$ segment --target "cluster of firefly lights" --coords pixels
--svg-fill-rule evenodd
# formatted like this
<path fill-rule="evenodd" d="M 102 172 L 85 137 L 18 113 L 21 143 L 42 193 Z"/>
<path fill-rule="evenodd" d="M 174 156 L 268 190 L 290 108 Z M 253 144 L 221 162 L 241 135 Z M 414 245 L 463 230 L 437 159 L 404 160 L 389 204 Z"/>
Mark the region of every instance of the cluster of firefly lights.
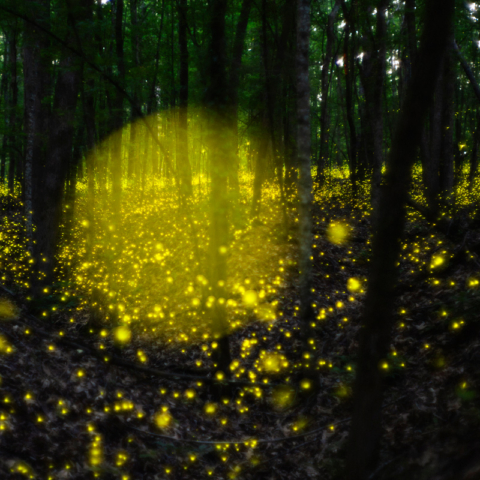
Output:
<path fill-rule="evenodd" d="M 275 188 L 265 186 L 262 219 L 266 227 L 260 235 L 248 222 L 234 233 L 231 245 L 222 248 L 229 259 L 230 276 L 226 283 L 227 299 L 215 299 L 210 293 L 204 262 L 208 245 L 208 222 L 206 212 L 192 207 L 195 216 L 184 216 L 161 191 L 139 202 L 135 195 L 126 196 L 123 220 L 120 225 L 113 223 L 109 209 L 95 211 L 95 244 L 92 251 L 87 252 L 85 231 L 89 224 L 83 218 L 87 202 L 79 196 L 77 202 L 77 216 L 72 242 L 65 244 L 60 255 L 60 274 L 70 271 L 76 286 L 57 291 L 64 302 L 74 297 L 80 298 L 79 311 L 87 306 L 101 309 L 116 323 L 100 332 L 100 341 L 111 334 L 118 344 L 126 345 L 132 342 L 134 332 L 153 334 L 166 331 L 180 342 L 203 341 L 202 351 L 209 356 L 218 344 L 210 336 L 205 319 L 215 302 L 226 304 L 232 330 L 242 327 L 253 318 L 266 322 L 269 332 L 278 327 L 287 341 L 295 332 L 277 309 L 275 297 L 284 281 L 286 266 L 295 265 L 294 257 L 286 246 L 274 244 L 270 235 L 271 227 L 279 222 L 278 193 Z M 260 350 L 250 370 L 244 364 L 260 340 L 255 333 L 242 341 L 240 358 L 234 359 L 230 367 L 232 374 L 238 377 L 245 375 L 252 381 L 257 381 L 259 375 L 265 375 L 264 380 L 295 368 L 278 345 L 270 351 Z M 27 285 L 29 258 L 28 252 L 19 250 L 20 226 L 3 218 L 5 228 L 1 232 L 3 268 L 18 282 Z M 448 249 L 442 249 L 442 242 L 432 237 L 403 245 L 403 263 L 425 263 L 420 254 L 436 246 L 425 267 L 435 272 L 449 259 Z M 294 404 L 296 390 L 290 384 L 274 387 L 271 394 L 272 406 L 280 411 Z M 351 227 L 344 221 L 332 221 L 326 231 L 327 240 L 336 245 L 346 245 L 352 233 Z M 90 422 L 87 429 L 91 435 L 89 461 L 93 468 L 104 463 L 102 436 Z M 145 414 L 120 393 L 115 403 L 104 407 L 106 412 L 133 414 L 140 419 Z M 168 405 L 164 405 L 152 418 L 159 431 L 167 431 L 176 423 Z M 210 402 L 203 405 L 203 414 L 218 417 L 221 425 L 227 425 L 228 417 L 221 404 Z M 314 339 L 310 339 L 311 352 L 304 352 L 302 360 L 307 364 L 315 361 L 319 368 L 334 366 L 331 360 L 317 358 Z M 247 413 L 250 407 L 242 401 L 246 393 L 262 398 L 262 390 L 257 387 L 243 389 L 236 401 L 238 413 Z M 352 296 L 364 292 L 365 279 L 350 277 L 345 286 Z M 4 320 L 15 318 L 17 312 L 12 302 L 0 300 L 0 318 Z M 193 401 L 198 397 L 195 388 L 188 388 L 183 392 L 173 391 L 172 398 Z M 317 321 L 326 319 L 330 312 L 339 312 L 345 305 L 338 300 L 332 307 L 318 310 Z M 11 469 L 33 479 L 33 473 L 28 464 L 16 462 Z M 15 351 L 4 336 L 0 336 L 0 353 L 7 355 Z M 0 432 L 10 428 L 10 415 L 4 410 L 0 414 Z M 69 413 L 68 401 L 59 398 L 56 413 L 65 416 Z M 128 452 L 122 450 L 117 453 L 115 463 L 119 468 L 129 460 Z M 307 425 L 306 419 L 298 419 L 291 427 L 296 433 Z M 336 393 L 340 397 L 349 395 L 349 388 L 341 384 Z M 458 329 L 465 323 L 462 319 L 452 321 L 451 328 Z M 148 358 L 142 350 L 137 350 L 139 362 L 147 362 Z M 217 445 L 225 462 L 228 457 L 225 445 Z M 472 278 L 467 281 L 470 288 L 478 287 L 479 279 Z M 302 389 L 311 388 L 310 381 L 305 379 L 299 384 Z M 75 374 L 81 380 L 87 373 L 80 368 Z M 201 252 L 195 256 L 193 241 L 197 242 Z M 340 190 L 327 195 L 338 195 L 339 202 L 344 201 Z M 95 306 L 99 290 L 104 303 Z M 379 368 L 389 369 L 390 361 L 383 361 Z M 248 199 L 251 192 L 244 186 L 243 198 Z M 32 394 L 27 393 L 24 401 L 34 401 Z M 36 422 L 43 423 L 46 419 L 40 414 Z M 192 221 L 195 226 L 195 239 L 192 238 Z M 172 471 L 172 467 L 165 467 L 166 475 Z M 192 453 L 189 460 L 194 463 L 196 456 Z M 252 438 L 249 447 L 257 446 Z M 400 321 L 399 328 L 405 328 L 405 323 Z M 370 210 L 366 204 L 363 215 Z M 49 350 L 54 352 L 55 346 L 49 345 Z M 3 401 L 8 405 L 9 399 L 7 395 Z M 224 373 L 216 372 L 220 380 Z M 160 394 L 167 394 L 166 389 L 161 389 Z M 353 366 L 347 365 L 346 370 L 351 371 Z M 53 312 L 44 312 L 47 318 Z M 19 255 L 12 258 L 12 251 Z M 397 357 L 395 350 L 390 356 Z M 224 399 L 225 406 L 231 401 Z"/>

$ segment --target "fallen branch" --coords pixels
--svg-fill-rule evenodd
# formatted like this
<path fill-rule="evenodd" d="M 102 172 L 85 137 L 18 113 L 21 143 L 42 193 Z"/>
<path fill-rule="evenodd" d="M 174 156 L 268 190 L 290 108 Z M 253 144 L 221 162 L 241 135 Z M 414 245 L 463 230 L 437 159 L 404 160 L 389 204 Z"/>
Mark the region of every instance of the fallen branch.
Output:
<path fill-rule="evenodd" d="M 322 432 L 323 432 L 326 427 L 333 427 L 350 421 L 351 417 L 332 423 L 326 423 L 315 429 L 303 433 L 290 436 L 270 439 L 245 439 L 221 440 L 217 441 L 213 440 L 205 440 L 183 439 L 168 436 L 154 433 L 138 429 L 134 427 L 127 427 L 130 429 L 146 435 L 171 441 L 195 444 L 227 445 L 234 444 L 243 444 L 248 445 L 250 442 L 252 445 L 261 444 L 266 444 L 277 443 L 296 440 L 312 435 L 317 435 Z"/>

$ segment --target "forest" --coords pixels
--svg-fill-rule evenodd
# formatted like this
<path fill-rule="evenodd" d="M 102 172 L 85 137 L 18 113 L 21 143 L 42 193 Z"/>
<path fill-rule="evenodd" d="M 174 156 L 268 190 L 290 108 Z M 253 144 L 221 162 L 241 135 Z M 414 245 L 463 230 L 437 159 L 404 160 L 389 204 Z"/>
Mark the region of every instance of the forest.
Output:
<path fill-rule="evenodd" d="M 480 218 L 478 160 L 480 144 L 480 4 L 451 0 L 0 0 L 0 478 L 142 480 L 179 479 L 480 480 Z"/>

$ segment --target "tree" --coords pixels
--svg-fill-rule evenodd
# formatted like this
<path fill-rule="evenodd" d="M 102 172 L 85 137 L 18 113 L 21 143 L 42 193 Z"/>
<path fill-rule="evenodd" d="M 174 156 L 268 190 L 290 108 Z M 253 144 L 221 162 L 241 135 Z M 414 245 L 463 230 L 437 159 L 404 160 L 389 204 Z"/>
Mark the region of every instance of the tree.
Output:
<path fill-rule="evenodd" d="M 192 177 L 188 154 L 188 57 L 187 34 L 187 21 L 186 17 L 187 9 L 187 0 L 182 0 L 178 3 L 179 21 L 179 27 L 178 31 L 180 51 L 180 65 L 179 78 L 180 82 L 179 91 L 178 139 L 177 144 L 177 167 L 179 171 L 179 175 L 180 187 L 182 194 L 189 196 L 192 194 Z"/>
<path fill-rule="evenodd" d="M 65 182 L 68 170 L 68 166 L 72 153 L 74 129 L 74 117 L 81 79 L 81 62 L 78 56 L 64 48 L 59 65 L 59 72 L 55 87 L 48 139 L 48 155 L 46 156 L 44 172 L 42 179 L 42 196 L 38 195 L 36 207 L 38 214 L 36 224 L 36 244 L 35 259 L 38 265 L 38 273 L 39 277 L 34 280 L 36 292 L 46 284 L 51 284 L 53 278 L 54 260 L 59 238 L 59 229 L 62 212 L 62 200 Z M 78 44 L 78 38 L 74 33 L 78 23 L 83 22 L 87 14 L 88 5 L 83 2 L 72 2 L 65 14 L 69 29 L 69 37 L 66 43 Z"/>
<path fill-rule="evenodd" d="M 414 66 L 412 79 L 408 85 L 387 165 L 387 172 L 380 202 L 381 208 L 378 214 L 373 243 L 373 255 L 363 316 L 354 392 L 354 407 L 347 464 L 347 478 L 354 480 L 367 479 L 375 469 L 380 450 L 382 391 L 382 368 L 390 342 L 397 275 L 397 263 L 400 251 L 400 243 L 405 221 L 405 207 L 410 181 L 411 170 L 420 141 L 423 123 L 432 99 L 432 86 L 437 78 L 448 41 L 448 26 L 454 11 L 454 0 L 433 1 L 429 0 L 427 4 L 424 30 L 417 62 Z"/>
<path fill-rule="evenodd" d="M 299 202 L 299 261 L 300 289 L 299 294 L 301 305 L 300 318 L 304 328 L 303 332 L 304 342 L 308 346 L 307 340 L 310 323 L 313 319 L 312 296 L 311 292 L 312 266 L 312 191 L 311 158 L 310 107 L 309 60 L 310 14 L 310 0 L 298 0 L 297 13 L 297 43 L 296 66 L 297 114 L 297 150 L 299 170 L 298 192 Z"/>
<path fill-rule="evenodd" d="M 225 18 L 227 10 L 227 0 L 213 0 L 210 4 L 209 75 L 205 103 L 209 117 L 209 152 L 211 173 L 210 214 L 210 282 L 215 300 L 213 324 L 214 335 L 218 342 L 218 347 L 215 351 L 214 361 L 217 369 L 225 375 L 229 375 L 229 367 L 231 362 L 228 331 L 229 327 L 226 315 L 225 296 L 225 286 L 227 278 L 227 258 L 229 239 L 228 210 L 228 202 L 227 193 L 229 164 L 232 160 L 232 149 L 228 127 L 228 89 L 226 69 L 226 45 Z"/>

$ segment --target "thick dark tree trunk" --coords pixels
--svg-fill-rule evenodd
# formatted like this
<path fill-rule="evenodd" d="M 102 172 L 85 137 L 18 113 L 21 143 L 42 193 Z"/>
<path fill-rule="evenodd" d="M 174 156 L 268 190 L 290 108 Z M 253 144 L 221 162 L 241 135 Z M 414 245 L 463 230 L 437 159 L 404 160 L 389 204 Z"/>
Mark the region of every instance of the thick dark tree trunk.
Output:
<path fill-rule="evenodd" d="M 60 62 L 53 102 L 52 116 L 48 136 L 48 154 L 46 158 L 42 189 L 42 196 L 38 198 L 38 220 L 36 224 L 34 255 L 38 263 L 38 278 L 35 279 L 34 290 L 36 294 L 40 293 L 39 289 L 45 284 L 50 284 L 53 278 L 56 248 L 59 240 L 59 229 L 62 213 L 62 202 L 65 182 L 72 153 L 75 111 L 81 78 L 81 63 L 78 57 L 73 55 L 69 50 L 64 49 Z M 68 41 L 75 45 L 77 39 L 74 33 L 77 24 L 85 20 L 87 5 L 83 0 L 79 0 L 69 5 L 68 20 L 68 26 L 70 34 Z"/>
<path fill-rule="evenodd" d="M 383 99 L 386 59 L 386 40 L 387 28 L 385 14 L 389 0 L 382 0 L 377 4 L 376 25 L 376 32 L 374 38 L 372 32 L 367 32 L 367 37 L 373 37 L 373 41 L 365 54 L 361 71 L 361 76 L 364 87 L 368 120 L 369 125 L 371 130 L 372 148 L 373 157 L 371 162 L 373 167 L 372 188 L 372 203 L 375 216 L 379 207 L 380 189 L 382 178 L 381 172 L 383 164 Z"/>
<path fill-rule="evenodd" d="M 442 143 L 442 116 L 443 112 L 444 76 L 445 71 L 444 66 L 445 59 L 443 58 L 440 72 L 435 85 L 435 97 L 432 109 L 430 124 L 430 139 L 429 154 L 426 156 L 423 167 L 423 174 L 427 203 L 433 215 L 438 214 L 439 203 L 438 203 L 440 191 L 440 178 L 439 174 Z"/>
<path fill-rule="evenodd" d="M 354 393 L 354 408 L 347 462 L 347 478 L 353 480 L 367 480 L 375 469 L 380 451 L 382 395 L 382 381 L 385 358 L 390 344 L 395 295 L 394 290 L 397 279 L 397 266 L 400 250 L 400 239 L 403 233 L 405 218 L 405 206 L 411 178 L 411 170 L 416 157 L 416 151 L 420 143 L 423 123 L 432 100 L 433 87 L 447 46 L 448 29 L 454 9 L 454 0 L 427 0 L 425 25 L 419 53 L 398 120 L 387 167 L 386 184 L 382 189 L 380 208 L 373 240 L 373 254 L 363 316 Z"/>
<path fill-rule="evenodd" d="M 40 32 L 34 32 L 26 22 L 25 26 L 23 48 L 24 100 L 24 109 L 26 138 L 24 168 L 24 206 L 25 210 L 27 242 L 30 253 L 34 253 L 33 242 L 33 225 L 37 222 L 39 190 L 43 182 L 43 170 L 46 152 L 46 128 L 49 115 L 48 108 L 42 103 L 47 93 L 47 86 L 49 78 L 47 55 L 40 53 L 45 52 L 49 40 Z M 36 20 L 41 25 L 48 28 L 48 21 L 50 4 L 49 0 L 44 0 L 36 3 L 34 12 Z M 36 261 L 40 260 L 37 256 Z"/>
<path fill-rule="evenodd" d="M 228 88 L 226 72 L 226 29 L 225 21 L 227 6 L 227 0 L 212 0 L 209 5 L 211 22 L 210 29 L 211 34 L 209 49 L 209 81 L 205 101 L 209 118 L 209 150 L 211 173 L 211 190 L 210 203 L 211 213 L 210 236 L 210 283 L 212 287 L 212 293 L 216 300 L 225 299 L 225 286 L 227 279 L 227 260 L 229 237 L 227 187 L 228 189 L 228 162 L 232 161 L 232 149 L 226 115 L 228 104 Z M 229 326 L 224 302 L 216 301 L 213 311 L 213 325 L 214 335 L 218 340 L 218 348 L 214 350 L 213 359 L 217 370 L 222 371 L 224 375 L 229 376 L 231 359 L 229 344 Z"/>

